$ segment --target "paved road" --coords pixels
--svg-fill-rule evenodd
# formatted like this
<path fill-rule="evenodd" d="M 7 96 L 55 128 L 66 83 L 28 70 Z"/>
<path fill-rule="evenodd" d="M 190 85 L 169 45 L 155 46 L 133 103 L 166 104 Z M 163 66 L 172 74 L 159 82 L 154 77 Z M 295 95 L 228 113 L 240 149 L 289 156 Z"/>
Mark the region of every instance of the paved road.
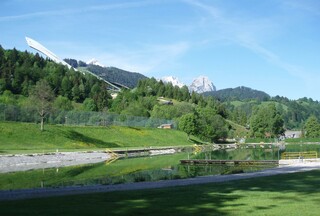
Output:
<path fill-rule="evenodd" d="M 143 182 L 123 184 L 111 185 L 80 186 L 67 187 L 61 188 L 28 189 L 9 191 L 0 191 L 0 200 L 9 200 L 26 199 L 43 197 L 58 196 L 81 194 L 94 193 L 108 192 L 115 191 L 134 190 L 149 189 L 182 186 L 200 184 L 223 182 L 236 180 L 275 175 L 299 172 L 303 172 L 312 170 L 316 169 L 320 169 L 320 165 L 319 161 L 314 163 L 303 163 L 279 167 L 252 173 L 246 173 L 226 175 L 209 176 L 199 177 L 187 179 L 167 180 L 154 182 Z"/>

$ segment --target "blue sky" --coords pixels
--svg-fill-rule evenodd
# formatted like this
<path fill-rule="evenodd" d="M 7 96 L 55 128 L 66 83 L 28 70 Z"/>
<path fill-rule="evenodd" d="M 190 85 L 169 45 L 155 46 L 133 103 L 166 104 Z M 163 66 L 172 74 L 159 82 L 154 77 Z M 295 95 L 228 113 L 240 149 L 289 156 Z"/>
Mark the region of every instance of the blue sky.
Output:
<path fill-rule="evenodd" d="M 170 75 L 178 77 L 180 81 L 190 85 L 193 79 L 201 75 L 208 76 L 218 89 L 245 86 L 264 91 L 272 96 L 280 95 L 293 99 L 305 97 L 320 101 L 320 0 L 268 0 L 262 1 L 250 0 L 111 0 L 3 0 L 0 3 L 0 44 L 7 49 L 14 48 L 35 52 L 26 45 L 25 36 L 35 39 L 61 58 L 73 58 L 85 61 L 95 58 L 103 64 L 141 73 L 147 76 L 159 78 Z"/>

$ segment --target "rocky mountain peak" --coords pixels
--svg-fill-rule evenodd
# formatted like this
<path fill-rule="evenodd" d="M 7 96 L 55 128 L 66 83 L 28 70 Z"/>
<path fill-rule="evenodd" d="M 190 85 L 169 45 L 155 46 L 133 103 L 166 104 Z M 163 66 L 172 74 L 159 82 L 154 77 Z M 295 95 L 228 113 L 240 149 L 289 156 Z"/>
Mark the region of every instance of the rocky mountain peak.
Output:
<path fill-rule="evenodd" d="M 195 92 L 200 93 L 216 91 L 216 87 L 214 85 L 209 79 L 208 77 L 204 76 L 199 76 L 199 77 L 195 79 L 189 87 L 190 92 L 194 91 Z"/>

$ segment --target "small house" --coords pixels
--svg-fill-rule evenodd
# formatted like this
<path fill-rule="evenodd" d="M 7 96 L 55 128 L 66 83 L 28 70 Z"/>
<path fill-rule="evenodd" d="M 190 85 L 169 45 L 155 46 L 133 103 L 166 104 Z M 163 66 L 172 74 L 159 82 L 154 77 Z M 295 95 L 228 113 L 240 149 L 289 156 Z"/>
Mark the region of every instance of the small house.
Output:
<path fill-rule="evenodd" d="M 157 128 L 166 129 L 172 129 L 173 128 L 173 124 L 163 124 L 161 125 Z"/>

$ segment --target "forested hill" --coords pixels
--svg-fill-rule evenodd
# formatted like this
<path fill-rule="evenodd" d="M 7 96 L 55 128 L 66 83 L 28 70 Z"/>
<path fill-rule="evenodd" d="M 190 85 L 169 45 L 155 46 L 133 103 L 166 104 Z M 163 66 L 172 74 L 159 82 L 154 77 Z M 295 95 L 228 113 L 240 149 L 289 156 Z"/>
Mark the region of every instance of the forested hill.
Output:
<path fill-rule="evenodd" d="M 236 88 L 230 88 L 221 90 L 214 92 L 209 92 L 204 94 L 204 96 L 212 96 L 222 102 L 228 112 L 228 118 L 233 121 L 241 125 L 245 125 L 249 123 L 252 115 L 254 115 L 255 110 L 259 108 L 263 108 L 271 104 L 275 104 L 277 112 L 280 114 L 283 119 L 285 128 L 290 129 L 301 129 L 309 117 L 313 115 L 320 119 L 320 102 L 311 100 L 313 99 L 303 98 L 296 100 L 290 100 L 285 97 L 275 96 L 277 97 L 271 97 L 266 93 L 262 91 L 255 90 L 247 87 L 238 87 Z"/>
<path fill-rule="evenodd" d="M 105 80 L 113 83 L 117 83 L 126 86 L 130 88 L 135 88 L 137 85 L 139 80 L 147 78 L 147 77 L 139 73 L 135 72 L 131 72 L 114 67 L 102 67 L 98 65 L 91 64 L 87 64 L 84 62 L 80 60 L 80 61 L 73 59 L 64 59 L 64 61 L 65 61 L 73 67 L 76 68 L 80 67 L 85 69 L 95 74 Z"/>
<path fill-rule="evenodd" d="M 131 72 L 126 71 L 115 67 L 103 67 L 89 64 L 86 68 L 86 69 L 104 79 L 108 81 L 113 83 L 117 83 L 121 84 L 130 88 L 133 88 L 137 86 L 139 80 L 147 78 L 147 77 L 139 73 Z"/>
<path fill-rule="evenodd" d="M 91 111 L 99 111 L 104 109 L 108 106 L 108 102 L 111 97 L 107 91 L 103 90 L 108 88 L 105 83 L 99 80 L 95 77 L 89 74 L 84 75 L 72 69 L 69 69 L 61 64 L 57 64 L 49 60 L 42 57 L 37 53 L 35 55 L 26 51 L 22 52 L 15 49 L 4 50 L 0 44 L 0 103 L 15 105 L 21 105 L 26 98 L 28 98 L 31 91 L 40 80 L 44 80 L 54 92 L 54 96 L 57 97 L 57 109 L 73 109 L 71 102 L 78 103 L 83 103 L 88 105 L 84 109 L 88 109 Z"/>
<path fill-rule="evenodd" d="M 320 119 L 320 102 L 305 98 L 294 100 L 278 96 L 270 98 L 268 94 L 263 92 L 244 87 L 217 91 L 215 97 L 207 97 L 192 92 L 191 94 L 186 86 L 180 88 L 169 83 L 164 83 L 153 78 L 149 79 L 139 73 L 132 73 L 115 68 L 106 68 L 75 61 L 79 67 L 84 67 L 105 77 L 112 73 L 114 78 L 106 78 L 113 82 L 117 82 L 130 87 L 136 87 L 132 90 L 123 90 L 113 100 L 107 90 L 107 84 L 99 80 L 90 74 L 84 74 L 43 58 L 37 54 L 19 51 L 15 49 L 5 50 L 0 45 L 0 104 L 7 104 L 16 106 L 25 107 L 33 104 L 32 95 L 32 91 L 39 81 L 45 81 L 54 93 L 53 107 L 57 110 L 108 111 L 123 115 L 149 117 L 153 119 L 174 119 L 178 121 L 186 114 L 185 123 L 201 121 L 197 133 L 211 133 L 209 139 L 207 134 L 202 136 L 212 141 L 218 137 L 206 124 L 216 126 L 217 130 L 223 127 L 223 137 L 229 128 L 224 121 L 226 119 L 243 126 L 249 126 L 253 118 L 258 115 L 258 111 L 265 112 L 265 106 L 282 119 L 286 129 L 301 129 L 310 116 L 314 116 Z M 169 101 L 169 104 L 162 101 Z"/>
<path fill-rule="evenodd" d="M 265 101 L 270 99 L 270 96 L 266 93 L 262 91 L 252 89 L 247 87 L 241 86 L 240 87 L 234 88 L 229 88 L 216 91 L 212 92 L 207 92 L 203 94 L 206 96 L 213 96 L 218 99 L 222 101 L 241 101 L 252 100 Z"/>

